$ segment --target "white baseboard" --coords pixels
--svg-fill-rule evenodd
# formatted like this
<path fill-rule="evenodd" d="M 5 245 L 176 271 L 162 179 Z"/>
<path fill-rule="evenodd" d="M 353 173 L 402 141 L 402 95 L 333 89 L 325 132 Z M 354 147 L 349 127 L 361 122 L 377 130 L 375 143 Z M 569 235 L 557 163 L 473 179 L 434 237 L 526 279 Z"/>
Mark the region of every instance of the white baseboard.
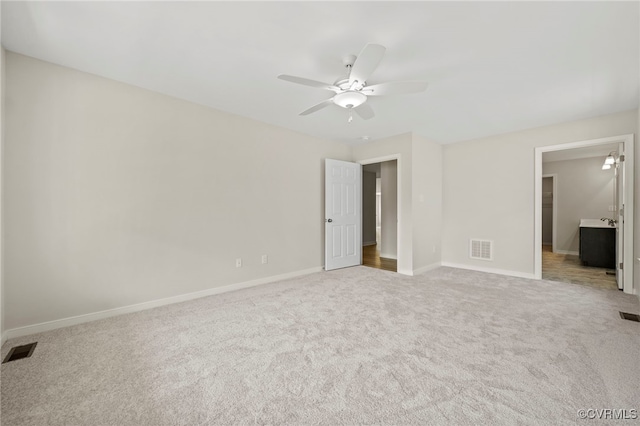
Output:
<path fill-rule="evenodd" d="M 397 260 L 397 255 L 393 255 L 380 253 L 380 258 L 394 259 Z"/>
<path fill-rule="evenodd" d="M 398 274 L 409 276 L 413 276 L 414 274 L 413 270 L 409 269 L 403 269 L 399 268 L 397 271 Z"/>
<path fill-rule="evenodd" d="M 461 264 L 446 262 L 441 262 L 441 266 L 463 269 L 496 274 L 517 277 L 522 278 L 535 279 L 535 274 L 508 270 L 499 269 L 495 268 L 479 267 L 478 266 Z"/>
<path fill-rule="evenodd" d="M 413 275 L 416 275 L 424 273 L 438 268 L 441 266 L 441 262 L 437 262 L 423 267 L 418 268 L 413 271 Z"/>
<path fill-rule="evenodd" d="M 367 246 L 376 245 L 377 243 L 377 241 L 371 241 L 373 242 L 369 241 L 371 242 L 363 242 L 362 244 L 363 246 Z"/>
<path fill-rule="evenodd" d="M 7 330 L 2 334 L 2 343 L 9 339 L 33 334 L 116 316 L 154 308 L 171 304 L 178 303 L 213 295 L 239 290 L 278 281 L 310 274 L 323 271 L 323 267 L 316 267 L 307 269 L 264 278 L 212 288 L 206 290 L 174 296 L 117 308 L 55 320 Z"/>
<path fill-rule="evenodd" d="M 563 250 L 559 250 L 557 249 L 552 252 L 554 253 L 568 255 L 574 255 L 578 256 L 579 254 L 579 252 L 575 251 Z"/>

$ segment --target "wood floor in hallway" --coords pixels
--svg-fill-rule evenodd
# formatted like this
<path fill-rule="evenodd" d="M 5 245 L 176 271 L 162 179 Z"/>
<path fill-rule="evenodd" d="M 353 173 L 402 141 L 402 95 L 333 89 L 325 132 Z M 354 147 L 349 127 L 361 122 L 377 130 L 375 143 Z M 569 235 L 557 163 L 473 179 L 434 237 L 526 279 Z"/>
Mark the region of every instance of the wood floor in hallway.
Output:
<path fill-rule="evenodd" d="M 388 270 L 388 271 L 397 272 L 397 259 L 384 258 L 380 257 L 380 253 L 377 245 L 369 245 L 367 246 L 363 246 L 363 265 L 379 269 Z"/>
<path fill-rule="evenodd" d="M 598 288 L 617 290 L 618 289 L 615 275 L 608 275 L 606 272 L 610 270 L 604 268 L 588 267 L 582 265 L 577 255 L 570 255 L 555 253 L 551 252 L 551 246 L 545 245 L 543 249 L 542 279 L 583 285 Z"/>

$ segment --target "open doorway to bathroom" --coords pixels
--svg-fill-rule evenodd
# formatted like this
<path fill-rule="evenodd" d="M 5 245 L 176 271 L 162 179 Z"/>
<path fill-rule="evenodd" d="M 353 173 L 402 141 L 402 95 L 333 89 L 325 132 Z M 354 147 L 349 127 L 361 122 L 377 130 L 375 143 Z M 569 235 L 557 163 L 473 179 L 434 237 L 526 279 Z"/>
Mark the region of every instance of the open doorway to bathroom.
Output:
<path fill-rule="evenodd" d="M 362 170 L 362 199 L 362 238 L 363 242 L 362 259 L 362 265 L 397 272 L 397 236 L 398 232 L 397 223 L 397 160 L 363 165 Z"/>
<path fill-rule="evenodd" d="M 612 143 L 599 145 L 542 153 L 541 207 L 542 231 L 541 235 L 542 257 L 542 278 L 548 280 L 566 282 L 605 289 L 617 290 L 616 269 L 617 261 L 616 257 L 618 236 L 616 223 L 619 209 L 617 192 L 620 187 L 618 167 L 620 143 Z M 605 160 L 610 156 L 613 161 L 610 167 L 603 168 Z"/>

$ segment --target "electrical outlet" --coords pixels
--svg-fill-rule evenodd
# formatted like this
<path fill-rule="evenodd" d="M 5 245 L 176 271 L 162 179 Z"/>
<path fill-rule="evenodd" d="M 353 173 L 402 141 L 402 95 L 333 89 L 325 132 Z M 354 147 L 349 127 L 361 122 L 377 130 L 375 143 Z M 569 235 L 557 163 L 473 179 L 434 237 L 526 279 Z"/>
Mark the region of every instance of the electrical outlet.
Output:
<path fill-rule="evenodd" d="M 608 208 L 609 213 L 610 212 L 614 212 L 616 211 L 616 207 L 614 205 L 610 205 Z"/>
<path fill-rule="evenodd" d="M 268 255 L 264 254 L 263 256 L 262 254 L 262 264 L 267 264 L 268 262 Z"/>
<path fill-rule="evenodd" d="M 242 267 L 242 260 L 241 258 L 237 258 L 236 261 L 236 268 L 238 268 Z"/>
<path fill-rule="evenodd" d="M 433 253 L 436 253 L 437 249 L 436 245 L 433 245 Z"/>

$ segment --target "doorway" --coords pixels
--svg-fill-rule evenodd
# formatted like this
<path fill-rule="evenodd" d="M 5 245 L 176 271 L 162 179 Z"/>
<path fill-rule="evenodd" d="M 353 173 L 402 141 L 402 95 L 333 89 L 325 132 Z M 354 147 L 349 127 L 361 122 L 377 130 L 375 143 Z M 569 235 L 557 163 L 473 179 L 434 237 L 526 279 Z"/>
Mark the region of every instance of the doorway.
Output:
<path fill-rule="evenodd" d="M 599 218 L 611 215 L 615 205 L 613 201 L 615 188 L 613 172 L 602 170 L 603 161 L 610 150 L 617 150 L 617 145 L 604 145 L 588 148 L 580 148 L 543 154 L 542 201 L 542 278 L 546 280 L 564 282 L 611 290 L 617 290 L 615 267 L 615 230 Z M 597 246 L 590 248 L 598 250 L 599 264 L 590 264 L 587 255 L 580 252 L 591 232 L 598 237 Z M 584 220 L 588 220 L 591 228 L 583 230 Z M 602 239 L 600 234 L 609 238 Z"/>
<path fill-rule="evenodd" d="M 543 248 L 552 252 L 554 251 L 556 223 L 557 219 L 557 174 L 544 174 L 542 177 L 542 242 Z"/>
<path fill-rule="evenodd" d="M 535 278 L 573 282 L 603 288 L 619 289 L 629 293 L 633 293 L 633 252 L 632 247 L 633 223 L 633 134 L 613 137 L 535 148 Z M 610 262 L 601 265 L 596 262 L 592 263 L 587 254 L 589 250 L 588 242 L 594 232 L 593 227 L 596 233 L 602 232 L 608 235 L 607 247 L 612 256 Z M 603 163 L 612 152 L 616 166 L 610 170 L 603 170 Z M 545 184 L 545 179 L 553 174 L 555 183 L 551 191 Z M 543 245 L 549 238 L 551 232 L 552 245 Z M 551 231 L 549 227 L 549 207 L 551 211 Z M 604 242 L 594 244 L 599 249 L 603 247 Z M 571 278 L 562 280 L 562 274 Z M 549 191 L 553 197 L 549 203 Z"/>
<path fill-rule="evenodd" d="M 396 160 L 390 160 L 381 162 L 367 164 L 362 167 L 362 180 L 363 184 L 362 199 L 362 265 L 397 272 L 398 236 L 398 169 Z"/>

